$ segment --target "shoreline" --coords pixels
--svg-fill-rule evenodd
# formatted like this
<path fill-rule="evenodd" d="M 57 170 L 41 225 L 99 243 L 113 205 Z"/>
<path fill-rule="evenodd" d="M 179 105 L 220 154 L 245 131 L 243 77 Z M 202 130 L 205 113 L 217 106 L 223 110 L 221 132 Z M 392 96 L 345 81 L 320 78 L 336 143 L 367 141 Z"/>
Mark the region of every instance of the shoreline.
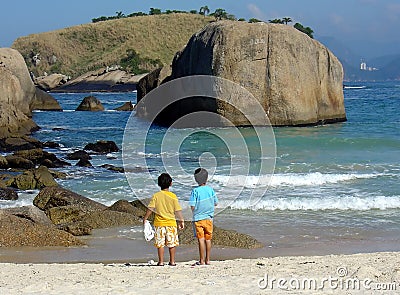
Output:
<path fill-rule="evenodd" d="M 32 247 L 0 248 L 0 263 L 116 263 L 146 263 L 150 260 L 157 261 L 157 252 L 152 242 L 146 242 L 141 231 L 141 226 L 129 227 L 94 230 L 93 235 L 80 237 L 87 245 L 80 247 Z M 298 245 L 284 244 L 274 246 L 264 243 L 262 248 L 247 249 L 213 246 L 211 258 L 215 260 L 250 259 L 255 259 L 259 257 L 289 257 L 335 255 L 350 255 L 363 253 L 367 254 L 383 252 L 400 252 L 398 240 L 394 239 L 381 240 L 365 239 L 343 240 L 338 239 L 331 242 L 323 241 L 319 242 L 311 241 L 307 244 L 302 243 Z M 193 245 L 182 245 L 177 247 L 176 260 L 180 262 L 192 260 L 198 257 L 197 243 Z M 124 232 L 134 230 L 130 236 L 125 236 Z M 166 252 L 165 259 L 169 256 Z"/>
<path fill-rule="evenodd" d="M 189 294 L 225 294 L 229 292 L 239 294 L 293 294 L 396 294 L 400 288 L 400 252 L 378 252 L 365 254 L 312 256 L 283 256 L 252 259 L 239 259 L 219 261 L 212 261 L 211 266 L 191 266 L 196 260 L 189 260 L 182 262 L 178 262 L 176 267 L 165 266 L 163 267 L 151 266 L 146 263 L 104 264 L 100 263 L 48 264 L 28 264 L 0 263 L 0 270 L 3 274 L 0 278 L 0 291 L 5 294 L 63 294 L 67 292 L 71 294 L 141 294 L 145 291 L 152 293 L 175 294 L 179 291 Z M 280 286 L 277 280 L 281 280 Z"/>

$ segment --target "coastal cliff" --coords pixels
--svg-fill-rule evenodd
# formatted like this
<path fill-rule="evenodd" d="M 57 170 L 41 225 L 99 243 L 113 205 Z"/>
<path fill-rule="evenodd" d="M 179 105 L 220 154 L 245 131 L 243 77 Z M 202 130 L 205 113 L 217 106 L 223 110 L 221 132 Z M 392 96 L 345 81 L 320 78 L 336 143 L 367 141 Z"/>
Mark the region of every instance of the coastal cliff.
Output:
<path fill-rule="evenodd" d="M 277 126 L 297 126 L 346 121 L 342 84 L 343 78 L 343 69 L 341 63 L 326 47 L 290 26 L 261 23 L 250 24 L 241 22 L 222 21 L 209 24 L 204 29 L 193 35 L 184 49 L 177 53 L 172 64 L 172 73 L 165 81 L 193 75 L 208 75 L 220 77 L 234 82 L 247 89 L 261 104 L 272 125 Z M 237 109 L 230 108 L 218 101 L 213 111 L 222 115 L 236 125 L 243 125 L 243 121 L 238 120 Z M 193 98 L 192 102 L 188 105 L 197 110 L 196 105 L 202 103 L 202 98 Z M 246 109 L 247 101 L 243 100 L 239 102 L 239 109 Z M 142 108 L 138 108 L 138 116 L 147 116 L 141 113 Z M 192 109 L 187 109 L 179 112 L 190 113 Z M 152 89 L 146 89 L 140 93 L 147 93 Z M 138 88 L 143 87 L 139 83 Z"/>

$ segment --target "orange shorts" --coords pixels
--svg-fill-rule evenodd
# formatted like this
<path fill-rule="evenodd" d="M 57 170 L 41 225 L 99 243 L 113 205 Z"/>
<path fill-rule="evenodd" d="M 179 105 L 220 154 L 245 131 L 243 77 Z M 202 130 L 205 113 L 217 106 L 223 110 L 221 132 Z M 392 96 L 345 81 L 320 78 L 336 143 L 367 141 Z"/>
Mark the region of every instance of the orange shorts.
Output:
<path fill-rule="evenodd" d="M 212 220 L 201 220 L 195 222 L 196 235 L 198 239 L 205 238 L 205 240 L 211 240 L 212 238 L 213 228 L 213 224 Z"/>

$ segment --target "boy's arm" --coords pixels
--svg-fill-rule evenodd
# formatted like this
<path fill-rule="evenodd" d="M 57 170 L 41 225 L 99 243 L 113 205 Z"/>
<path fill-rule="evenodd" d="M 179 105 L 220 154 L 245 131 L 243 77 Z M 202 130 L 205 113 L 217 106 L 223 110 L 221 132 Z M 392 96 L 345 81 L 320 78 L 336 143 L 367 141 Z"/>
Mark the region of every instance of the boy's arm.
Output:
<path fill-rule="evenodd" d="M 182 210 L 177 210 L 179 211 L 175 211 L 175 215 L 178 221 L 178 228 L 182 230 L 183 228 L 184 230 L 184 219 L 182 214 Z"/>
<path fill-rule="evenodd" d="M 145 215 L 144 215 L 143 219 L 143 223 L 144 225 L 146 221 L 153 212 L 154 212 L 155 208 L 153 208 L 149 207 L 149 209 L 148 207 Z"/>

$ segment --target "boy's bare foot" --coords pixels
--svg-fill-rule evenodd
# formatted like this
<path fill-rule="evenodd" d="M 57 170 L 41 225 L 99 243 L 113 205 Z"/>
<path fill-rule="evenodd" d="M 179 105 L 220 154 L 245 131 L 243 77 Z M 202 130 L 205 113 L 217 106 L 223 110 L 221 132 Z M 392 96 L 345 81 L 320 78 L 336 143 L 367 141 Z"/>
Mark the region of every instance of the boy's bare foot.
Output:
<path fill-rule="evenodd" d="M 210 265 L 211 264 L 210 261 L 206 261 L 205 263 L 206 265 Z"/>
<path fill-rule="evenodd" d="M 198 261 L 193 264 L 192 265 L 192 266 L 196 266 L 205 265 L 204 261 L 203 263 Z"/>

